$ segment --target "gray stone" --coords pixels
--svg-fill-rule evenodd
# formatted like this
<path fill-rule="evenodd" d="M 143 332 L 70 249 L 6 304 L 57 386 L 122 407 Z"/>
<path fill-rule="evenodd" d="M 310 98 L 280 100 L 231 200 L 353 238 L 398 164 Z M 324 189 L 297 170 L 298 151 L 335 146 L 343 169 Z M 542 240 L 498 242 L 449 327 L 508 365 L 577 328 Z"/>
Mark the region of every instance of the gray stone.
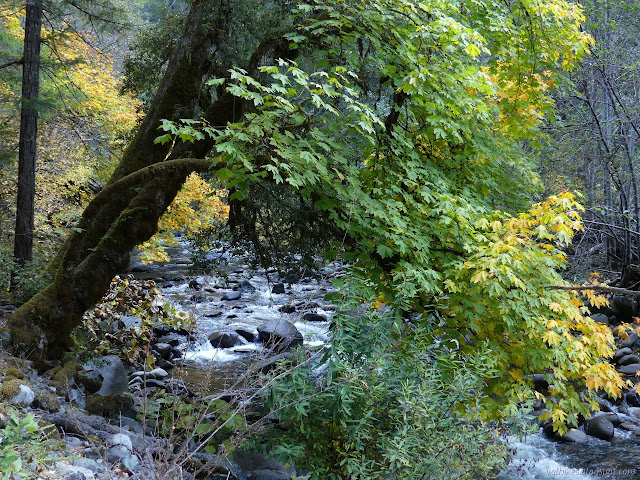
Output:
<path fill-rule="evenodd" d="M 640 408 L 636 407 L 629 407 L 627 408 L 627 412 L 626 414 L 632 417 L 640 419 Z"/>
<path fill-rule="evenodd" d="M 286 314 L 292 313 L 296 311 L 296 306 L 294 305 L 287 304 L 285 305 L 280 306 L 278 310 L 282 313 L 288 313 Z"/>
<path fill-rule="evenodd" d="M 639 338 L 638 334 L 636 332 L 633 332 L 629 333 L 628 338 L 623 340 L 619 343 L 620 348 L 630 347 L 634 347 L 633 346 Z"/>
<path fill-rule="evenodd" d="M 302 316 L 302 320 L 306 322 L 325 322 L 327 321 L 327 317 L 323 315 L 315 313 L 312 313 L 308 312 L 310 313 L 306 313 Z"/>
<path fill-rule="evenodd" d="M 98 390 L 97 395 L 115 395 L 123 393 L 128 390 L 128 385 L 127 376 L 122 361 L 115 355 L 110 355 L 92 361 L 82 367 L 88 371 L 94 371 L 98 373 L 102 379 L 102 384 L 100 389 Z"/>
<path fill-rule="evenodd" d="M 148 372 L 147 376 L 150 378 L 159 379 L 163 379 L 168 377 L 169 375 L 167 371 L 161 368 L 156 368 Z"/>
<path fill-rule="evenodd" d="M 617 370 L 620 373 L 624 375 L 635 375 L 638 370 L 639 372 L 640 368 L 640 363 L 634 363 L 636 364 L 631 364 L 618 367 Z"/>
<path fill-rule="evenodd" d="M 620 349 L 616 351 L 613 357 L 613 362 L 615 363 L 621 358 L 625 356 L 633 353 L 633 352 L 630 347 L 626 347 Z"/>
<path fill-rule="evenodd" d="M 239 283 L 240 292 L 249 293 L 255 292 L 256 288 L 247 280 L 242 279 Z"/>
<path fill-rule="evenodd" d="M 248 342 L 240 334 L 234 331 L 229 331 L 225 332 L 215 332 L 211 334 L 208 338 L 209 341 L 214 348 L 230 348 L 232 347 L 246 344 Z"/>
<path fill-rule="evenodd" d="M 156 343 L 153 347 L 163 358 L 167 358 L 171 355 L 171 351 L 172 347 L 171 344 L 159 342 L 161 343 Z"/>
<path fill-rule="evenodd" d="M 99 463 L 92 459 L 86 458 L 79 458 L 72 461 L 72 466 L 80 467 L 92 471 L 94 474 L 103 472 L 106 470 L 103 464 L 99 464 Z"/>
<path fill-rule="evenodd" d="M 562 440 L 575 443 L 587 443 L 588 441 L 587 435 L 583 431 L 573 428 L 568 430 L 565 434 L 560 437 Z"/>
<path fill-rule="evenodd" d="M 31 388 L 25 385 L 19 384 L 20 392 L 14 396 L 10 399 L 10 403 L 18 405 L 27 407 L 31 405 L 35 398 L 35 394 Z"/>
<path fill-rule="evenodd" d="M 631 422 L 621 422 L 620 427 L 621 428 L 628 431 L 634 432 L 640 432 L 640 426 Z"/>
<path fill-rule="evenodd" d="M 260 342 L 273 349 L 280 352 L 303 343 L 303 336 L 292 323 L 284 319 L 272 319 L 259 326 L 257 329 Z"/>
<path fill-rule="evenodd" d="M 612 422 L 605 415 L 601 415 L 592 418 L 585 421 L 585 431 L 588 435 L 604 440 L 611 440 L 614 435 L 614 426 Z"/>
<path fill-rule="evenodd" d="M 612 412 L 613 410 L 613 405 L 607 400 L 603 398 L 599 397 L 596 399 L 599 406 L 600 411 L 605 412 Z"/>
<path fill-rule="evenodd" d="M 78 407 L 82 409 L 86 409 L 86 401 L 82 391 L 76 388 L 70 390 L 68 396 L 69 402 L 73 403 Z"/>
<path fill-rule="evenodd" d="M 624 394 L 624 399 L 629 406 L 634 407 L 640 407 L 640 396 L 637 391 L 634 389 Z"/>
<path fill-rule="evenodd" d="M 120 445 L 124 446 L 126 448 L 131 452 L 133 449 L 132 443 L 130 437 L 125 434 L 119 433 L 111 436 L 108 443 L 113 446 Z"/>
<path fill-rule="evenodd" d="M 94 472 L 89 469 L 79 466 L 75 466 L 65 462 L 60 461 L 55 463 L 55 471 L 60 475 L 67 480 L 87 480 L 96 478 Z"/>
<path fill-rule="evenodd" d="M 240 291 L 234 291 L 226 293 L 221 300 L 228 301 L 238 300 L 241 298 L 241 294 L 242 295 Z"/>
<path fill-rule="evenodd" d="M 619 359 L 620 360 L 616 363 L 621 366 L 628 365 L 636 363 L 640 363 L 640 358 L 638 355 L 634 354 L 628 354 L 630 355 L 626 355 Z"/>
<path fill-rule="evenodd" d="M 596 313 L 596 314 L 591 315 L 591 317 L 595 322 L 600 323 L 607 325 L 609 325 L 609 318 L 604 314 L 600 313 Z"/>
<path fill-rule="evenodd" d="M 284 294 L 285 292 L 285 288 L 284 283 L 275 283 L 272 288 L 272 293 L 275 294 Z"/>

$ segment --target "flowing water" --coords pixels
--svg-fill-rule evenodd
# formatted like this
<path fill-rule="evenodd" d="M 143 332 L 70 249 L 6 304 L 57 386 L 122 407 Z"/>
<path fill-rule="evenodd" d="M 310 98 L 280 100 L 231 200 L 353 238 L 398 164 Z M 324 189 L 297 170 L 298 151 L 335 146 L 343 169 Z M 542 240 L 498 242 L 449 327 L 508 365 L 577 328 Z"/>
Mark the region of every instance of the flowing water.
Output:
<path fill-rule="evenodd" d="M 292 322 L 303 335 L 305 349 L 318 349 L 330 341 L 329 326 L 334 308 L 323 299 L 333 288 L 330 280 L 343 274 L 341 265 L 330 265 L 322 269 L 319 276 L 307 277 L 294 284 L 288 285 L 284 294 L 272 294 L 271 287 L 278 279 L 277 274 L 251 269 L 243 257 L 231 257 L 220 251 L 209 253 L 210 258 L 221 260 L 218 275 L 198 275 L 191 272 L 190 251 L 184 246 L 167 249 L 172 261 L 164 264 L 143 265 L 136 257 L 132 258 L 132 270 L 137 278 L 150 278 L 155 280 L 166 299 L 180 309 L 192 314 L 197 322 L 197 338 L 185 351 L 187 381 L 211 392 L 226 391 L 245 370 L 247 362 L 254 361 L 263 354 L 263 347 L 256 341 L 228 349 L 214 348 L 208 340 L 209 335 L 214 332 L 241 329 L 257 334 L 257 327 L 268 320 L 284 318 Z M 498 475 L 497 480 L 535 479 L 544 480 L 640 480 L 640 439 L 629 432 L 617 428 L 612 443 L 589 437 L 589 444 L 560 443 L 546 439 L 542 434 L 530 435 L 525 439 L 509 438 L 508 443 L 515 453 L 508 469 Z M 240 300 L 225 301 L 221 298 L 242 280 L 248 280 L 256 291 L 243 291 Z M 301 315 L 308 311 L 326 316 L 327 322 L 302 322 Z M 284 305 L 296 305 L 295 313 L 283 313 L 278 309 Z M 637 419 L 620 414 L 621 420 L 638 423 Z M 197 289 L 189 285 L 194 279 L 198 284 Z"/>

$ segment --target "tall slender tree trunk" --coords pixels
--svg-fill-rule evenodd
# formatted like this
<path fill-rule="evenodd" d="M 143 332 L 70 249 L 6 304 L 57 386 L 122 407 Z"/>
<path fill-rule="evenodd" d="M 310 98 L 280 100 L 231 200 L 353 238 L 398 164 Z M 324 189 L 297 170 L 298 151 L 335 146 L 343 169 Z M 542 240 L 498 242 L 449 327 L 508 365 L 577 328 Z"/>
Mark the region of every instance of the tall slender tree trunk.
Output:
<path fill-rule="evenodd" d="M 38 109 L 36 104 L 39 94 L 40 49 L 43 6 L 41 0 L 27 0 L 26 5 L 25 34 L 24 41 L 22 88 L 22 102 L 19 145 L 19 163 L 14 254 L 16 260 L 20 265 L 32 260 L 33 253 L 34 211 L 35 187 L 35 172 L 37 152 L 37 135 Z"/>

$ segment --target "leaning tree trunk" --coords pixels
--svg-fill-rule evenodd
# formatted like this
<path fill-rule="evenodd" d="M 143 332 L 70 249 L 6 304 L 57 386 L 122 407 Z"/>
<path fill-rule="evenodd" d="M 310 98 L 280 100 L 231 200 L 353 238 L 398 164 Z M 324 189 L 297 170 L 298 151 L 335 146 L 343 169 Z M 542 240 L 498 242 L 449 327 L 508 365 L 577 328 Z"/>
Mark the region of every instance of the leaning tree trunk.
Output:
<path fill-rule="evenodd" d="M 182 35 L 168 63 L 167 69 L 149 111 L 111 178 L 103 190 L 93 199 L 85 210 L 75 232 L 71 234 L 49 266 L 54 281 L 11 315 L 9 326 L 13 351 L 34 358 L 53 357 L 72 347 L 71 332 L 80 322 L 85 311 L 101 298 L 113 277 L 127 268 L 131 249 L 155 235 L 158 221 L 191 172 L 208 170 L 211 162 L 204 158 L 213 145 L 210 140 L 187 145 L 178 143 L 170 153 L 169 147 L 154 143 L 161 119 L 184 118 L 186 110 L 200 98 L 203 76 L 212 73 L 221 75 L 210 62 L 209 55 L 216 43 L 220 28 L 203 21 L 204 9 L 211 6 L 201 0 L 193 3 Z M 243 113 L 243 105 L 227 92 L 204 109 L 203 117 L 211 124 L 219 126 L 238 120 Z M 264 57 L 286 57 L 289 53 L 288 42 L 279 34 L 261 42 L 248 62 L 248 71 L 253 74 Z"/>

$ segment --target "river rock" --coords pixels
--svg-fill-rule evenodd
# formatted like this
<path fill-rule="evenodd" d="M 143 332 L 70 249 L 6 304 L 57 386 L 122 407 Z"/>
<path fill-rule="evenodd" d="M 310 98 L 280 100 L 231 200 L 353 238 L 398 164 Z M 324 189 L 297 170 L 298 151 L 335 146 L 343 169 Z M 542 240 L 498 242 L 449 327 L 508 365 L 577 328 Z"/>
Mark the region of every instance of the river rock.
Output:
<path fill-rule="evenodd" d="M 600 313 L 596 313 L 596 314 L 591 315 L 591 317 L 595 322 L 600 323 L 607 325 L 609 325 L 609 318 L 604 314 Z"/>
<path fill-rule="evenodd" d="M 259 362 L 255 367 L 255 371 L 260 373 L 265 374 L 269 372 L 276 367 L 279 362 L 292 356 L 292 352 L 286 352 L 276 355 L 272 356 L 263 361 Z"/>
<path fill-rule="evenodd" d="M 285 467 L 283 464 L 269 457 L 263 453 L 240 451 L 234 453 L 233 460 L 238 466 L 242 472 L 238 476 L 239 480 L 288 480 L 296 476 L 296 470 L 291 466 Z"/>
<path fill-rule="evenodd" d="M 128 379 L 122 362 L 118 356 L 114 355 L 109 355 L 91 361 L 83 366 L 84 370 L 88 372 L 95 372 L 101 377 L 102 381 L 101 386 L 96 395 L 117 395 L 128 391 Z"/>
<path fill-rule="evenodd" d="M 618 345 L 622 348 L 629 347 L 633 347 L 638 340 L 639 338 L 638 334 L 636 332 L 632 332 L 628 334 L 628 338 L 623 340 Z"/>
<path fill-rule="evenodd" d="M 236 333 L 242 337 L 250 343 L 254 341 L 256 334 L 257 333 L 244 329 L 246 328 L 239 327 L 241 328 L 236 328 L 234 329 L 235 333 Z"/>
<path fill-rule="evenodd" d="M 239 282 L 239 288 L 241 292 L 246 293 L 252 293 L 256 291 L 256 288 L 247 280 L 244 279 Z"/>
<path fill-rule="evenodd" d="M 640 426 L 631 422 L 621 422 L 620 427 L 621 428 L 625 430 L 630 431 L 636 433 L 636 432 L 640 432 Z"/>
<path fill-rule="evenodd" d="M 228 331 L 224 332 L 215 332 L 211 334 L 208 338 L 209 341 L 214 348 L 229 348 L 247 343 L 245 339 L 235 331 Z"/>
<path fill-rule="evenodd" d="M 617 317 L 618 321 L 622 322 L 631 323 L 633 315 L 633 303 L 627 298 L 623 296 L 618 295 L 614 295 L 610 302 L 610 305 L 612 310 L 612 314 Z"/>
<path fill-rule="evenodd" d="M 628 365 L 636 363 L 640 363 L 640 356 L 639 356 L 635 354 L 628 354 L 630 355 L 626 355 L 619 359 L 618 364 L 619 365 L 621 366 Z"/>
<path fill-rule="evenodd" d="M 592 418 L 585 421 L 585 431 L 588 435 L 604 440 L 611 440 L 614 435 L 614 426 L 612 422 L 605 415 L 601 415 Z"/>
<path fill-rule="evenodd" d="M 616 351 L 613 357 L 613 362 L 616 363 L 622 358 L 625 356 L 632 354 L 633 352 L 630 347 L 626 347 L 620 349 Z"/>
<path fill-rule="evenodd" d="M 234 291 L 226 293 L 221 300 L 228 301 L 239 300 L 241 297 L 241 292 L 239 291 Z"/>
<path fill-rule="evenodd" d="M 325 322 L 327 321 L 327 317 L 323 315 L 315 313 L 307 312 L 309 313 L 305 313 L 302 317 L 302 320 L 306 322 Z"/>
<path fill-rule="evenodd" d="M 171 353 L 172 347 L 170 344 L 161 342 L 154 345 L 153 344 L 153 349 L 158 352 L 161 357 L 167 359 L 171 357 Z"/>
<path fill-rule="evenodd" d="M 617 370 L 620 373 L 624 375 L 635 375 L 638 370 L 639 372 L 640 368 L 640 363 L 633 363 L 635 364 L 631 364 L 618 367 Z"/>
<path fill-rule="evenodd" d="M 640 396 L 637 391 L 634 389 L 624 394 L 624 399 L 629 406 L 634 407 L 640 407 Z"/>
<path fill-rule="evenodd" d="M 156 368 L 148 372 L 147 376 L 149 378 L 161 380 L 167 378 L 169 374 L 168 373 L 167 371 L 161 368 Z"/>
<path fill-rule="evenodd" d="M 302 345 L 303 341 L 303 336 L 292 323 L 284 319 L 272 319 L 257 327 L 259 340 L 267 346 L 272 348 L 276 351 L 281 352 L 287 349 L 298 345 Z"/>
<path fill-rule="evenodd" d="M 59 461 L 55 463 L 55 470 L 57 474 L 62 476 L 65 480 L 88 480 L 96 478 L 94 472 L 86 468 L 79 466 L 75 466 L 63 461 Z"/>
<path fill-rule="evenodd" d="M 282 313 L 291 314 L 289 313 L 294 313 L 296 310 L 296 306 L 294 305 L 287 304 L 285 305 L 280 306 L 278 310 Z"/>
<path fill-rule="evenodd" d="M 605 412 L 613 412 L 613 405 L 607 399 L 599 397 L 596 398 L 600 411 Z"/>
<path fill-rule="evenodd" d="M 285 292 L 285 287 L 284 283 L 280 283 L 275 283 L 272 288 L 272 293 L 275 294 L 284 294 Z"/>
<path fill-rule="evenodd" d="M 588 441 L 587 435 L 583 431 L 573 428 L 568 430 L 565 434 L 560 437 L 562 440 L 575 443 L 587 443 Z"/>

